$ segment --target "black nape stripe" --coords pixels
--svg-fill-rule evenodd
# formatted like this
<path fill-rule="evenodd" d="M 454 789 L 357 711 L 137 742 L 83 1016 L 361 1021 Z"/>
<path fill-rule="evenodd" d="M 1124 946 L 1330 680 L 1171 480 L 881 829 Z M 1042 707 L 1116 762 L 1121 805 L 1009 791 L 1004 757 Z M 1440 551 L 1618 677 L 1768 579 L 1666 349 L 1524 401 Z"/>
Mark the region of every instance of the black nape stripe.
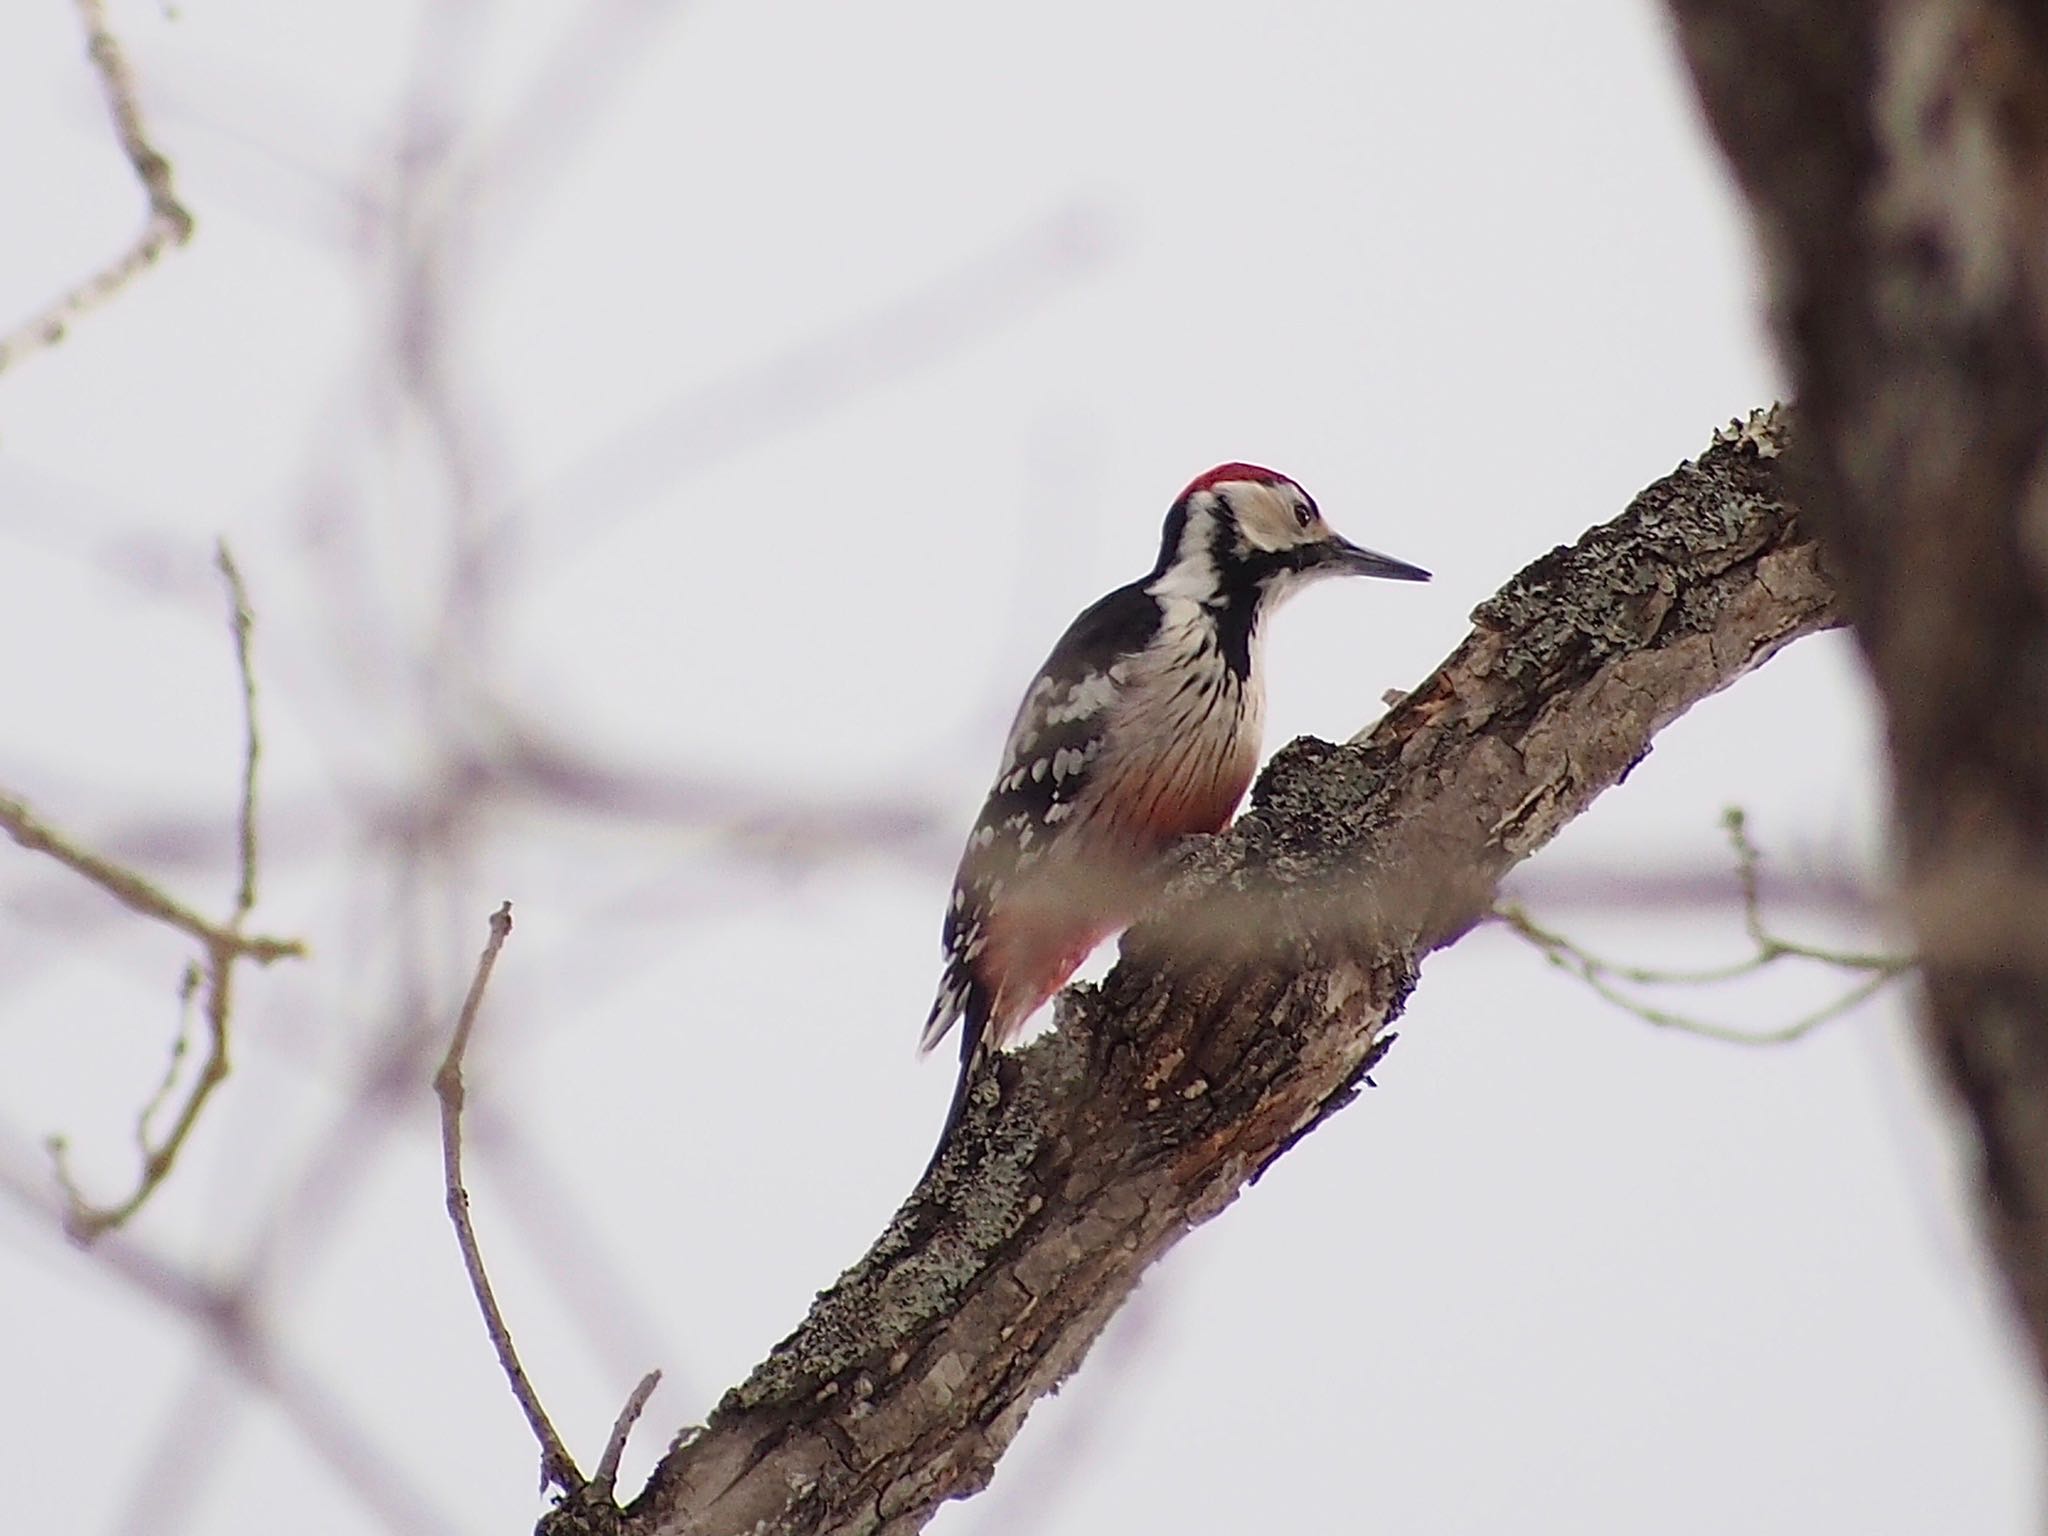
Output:
<path fill-rule="evenodd" d="M 1188 501 L 1184 498 L 1172 506 L 1163 525 L 1160 551 L 1152 574 L 1155 578 L 1165 573 L 1177 556 L 1188 516 Z"/>
<path fill-rule="evenodd" d="M 1259 551 L 1249 547 L 1242 534 L 1235 511 L 1225 493 L 1212 492 L 1207 552 L 1217 583 L 1216 594 L 1205 603 L 1215 627 L 1221 655 L 1228 669 L 1240 679 L 1251 676 L 1252 647 L 1258 625 L 1261 588 L 1270 578 L 1300 566 L 1296 551 Z M 1159 556 L 1149 580 L 1162 576 L 1179 560 L 1189 528 L 1191 497 L 1184 497 L 1170 509 L 1163 526 Z"/>

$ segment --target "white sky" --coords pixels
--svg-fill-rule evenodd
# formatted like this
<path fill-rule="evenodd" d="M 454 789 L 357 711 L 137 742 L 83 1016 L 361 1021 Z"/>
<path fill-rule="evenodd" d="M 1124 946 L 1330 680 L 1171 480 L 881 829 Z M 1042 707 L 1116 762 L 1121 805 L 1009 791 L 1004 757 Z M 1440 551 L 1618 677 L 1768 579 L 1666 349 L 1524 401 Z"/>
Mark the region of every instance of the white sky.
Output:
<path fill-rule="evenodd" d="M 1774 394 L 1749 251 L 1651 5 L 1042 4 L 1022 12 L 937 4 L 186 4 L 113 7 L 199 236 L 54 351 L 0 376 L 0 787 L 213 908 L 229 891 L 238 713 L 210 545 L 227 536 L 253 589 L 266 747 L 264 928 L 309 936 L 314 960 L 243 978 L 235 1075 L 135 1242 L 215 1277 L 264 1259 L 266 1323 L 402 1479 L 424 1529 L 523 1530 L 536 1514 L 531 1445 L 486 1348 L 444 1223 L 426 1065 L 365 1114 L 357 1088 L 398 1042 L 435 1049 L 497 900 L 519 912 L 474 1062 L 476 1212 L 502 1296 L 549 1407 L 587 1466 L 640 1370 L 668 1370 L 628 1459 L 628 1487 L 865 1247 L 923 1164 L 950 1086 L 948 1064 L 914 1062 L 949 869 L 1029 670 L 1076 608 L 1149 564 L 1166 501 L 1195 470 L 1241 456 L 1293 472 L 1348 535 L 1436 571 L 1433 586 L 1318 588 L 1273 633 L 1271 738 L 1350 735 L 1457 642 L 1472 604 Z M 1651 1030 L 1489 933 L 1430 961 L 1379 1085 L 1157 1269 L 1066 1391 L 1037 1410 L 987 1495 L 941 1512 L 933 1531 L 2016 1532 L 2040 1527 L 2042 1418 L 1976 1255 L 1950 1147 L 1895 998 L 1783 1050 L 1753 1051 Z M 0 1430 L 23 1530 L 356 1533 L 386 1528 L 265 1396 L 227 1382 L 194 1331 L 0 1201 Z M 1846 643 L 1810 640 L 1671 730 L 1632 778 L 1523 873 L 1532 904 L 1608 954 L 1699 962 L 1742 952 L 1734 908 L 1633 901 L 1630 877 L 1725 871 L 1715 820 L 1739 801 L 1778 870 L 1830 877 L 1877 860 L 1874 726 Z M 96 1192 L 131 1177 L 131 1118 L 162 1068 L 182 953 L 27 854 L 0 847 L 0 1161 L 38 1169 L 37 1139 L 61 1129 Z M 0 329 L 114 253 L 139 218 L 65 3 L 17 0 L 0 14 Z M 510 721 L 634 780 L 642 802 L 576 812 L 507 793 L 471 806 L 451 857 L 394 833 L 457 753 L 501 746 Z M 454 426 L 444 437 L 403 386 L 392 337 L 409 251 L 433 251 L 445 330 L 425 353 Z M 1684 1002 L 1765 1027 L 1826 993 L 1812 978 Z M 484 600 L 450 610 L 460 537 L 484 551 Z M 739 816 L 793 806 L 826 832 L 735 834 Z M 1798 931 L 1879 943 L 1835 914 L 1790 912 Z"/>

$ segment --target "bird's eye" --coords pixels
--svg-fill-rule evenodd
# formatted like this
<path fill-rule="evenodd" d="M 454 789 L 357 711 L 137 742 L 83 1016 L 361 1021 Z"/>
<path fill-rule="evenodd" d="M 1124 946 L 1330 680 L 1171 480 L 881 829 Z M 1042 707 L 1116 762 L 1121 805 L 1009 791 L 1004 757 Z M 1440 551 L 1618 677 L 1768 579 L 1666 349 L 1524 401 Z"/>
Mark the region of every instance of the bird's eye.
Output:
<path fill-rule="evenodd" d="M 1312 505 L 1306 502 L 1297 503 L 1295 510 L 1296 519 L 1300 528 L 1305 530 L 1309 528 L 1315 519 L 1315 510 Z"/>

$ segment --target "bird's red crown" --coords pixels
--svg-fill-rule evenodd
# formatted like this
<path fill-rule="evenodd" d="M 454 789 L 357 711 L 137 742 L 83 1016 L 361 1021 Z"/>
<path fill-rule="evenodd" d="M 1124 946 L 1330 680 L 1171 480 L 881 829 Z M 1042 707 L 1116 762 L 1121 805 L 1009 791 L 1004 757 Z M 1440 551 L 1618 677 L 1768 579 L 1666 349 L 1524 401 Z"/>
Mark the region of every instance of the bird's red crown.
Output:
<path fill-rule="evenodd" d="M 1220 464 L 1198 476 L 1185 487 L 1178 499 L 1183 500 L 1197 492 L 1209 490 L 1219 483 L 1234 481 L 1250 481 L 1266 483 L 1291 482 L 1290 478 L 1270 469 L 1250 463 L 1234 461 Z"/>

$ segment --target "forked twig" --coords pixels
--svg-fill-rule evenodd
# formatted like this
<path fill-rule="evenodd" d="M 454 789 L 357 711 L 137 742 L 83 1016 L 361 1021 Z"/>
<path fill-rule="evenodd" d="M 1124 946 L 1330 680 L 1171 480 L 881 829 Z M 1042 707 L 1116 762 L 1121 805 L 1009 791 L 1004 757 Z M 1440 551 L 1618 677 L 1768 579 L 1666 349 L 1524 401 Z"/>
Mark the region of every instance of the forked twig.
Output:
<path fill-rule="evenodd" d="M 204 968 L 197 961 L 189 961 L 181 977 L 178 990 L 179 1022 L 162 1078 L 157 1087 L 137 1115 L 135 1133 L 138 1154 L 146 1161 L 152 1154 L 151 1126 L 157 1115 L 169 1101 L 177 1085 L 180 1069 L 189 1051 L 194 1004 L 205 978 Z"/>
<path fill-rule="evenodd" d="M 465 1094 L 462 1066 L 490 976 L 513 925 L 509 900 L 491 915 L 487 940 L 457 1019 L 451 1043 L 433 1079 L 439 1101 L 446 1205 L 467 1275 L 500 1364 L 541 1450 L 541 1486 L 555 1485 L 574 1495 L 587 1486 L 524 1370 L 487 1275 L 469 1211 L 469 1197 L 463 1182 L 461 1120 Z"/>
<path fill-rule="evenodd" d="M 144 225 L 132 245 L 108 265 L 50 303 L 45 309 L 0 339 L 0 370 L 62 340 L 71 321 L 113 297 L 158 259 L 167 248 L 188 242 L 193 230 L 193 218 L 176 196 L 169 162 L 154 148 L 141 122 L 133 78 L 107 23 L 104 0 L 75 0 L 86 35 L 88 55 L 98 75 L 119 144 L 147 195 L 148 210 Z"/>
<path fill-rule="evenodd" d="M 239 934 L 234 928 L 216 924 L 170 896 L 139 875 L 85 849 L 41 819 L 20 799 L 0 794 L 0 831 L 27 851 L 45 854 L 96 886 L 135 913 L 181 931 L 210 952 L 222 951 L 267 965 L 283 958 L 302 958 L 307 951 L 302 940 Z"/>
<path fill-rule="evenodd" d="M 130 910 L 183 932 L 201 945 L 204 961 L 187 965 L 180 983 L 180 1025 L 164 1080 L 139 1112 L 136 1130 L 143 1165 L 135 1187 L 125 1199 L 108 1206 L 88 1201 L 70 1172 L 65 1139 L 52 1136 L 48 1144 L 67 1205 L 66 1230 L 77 1240 L 88 1242 L 131 1218 L 168 1176 L 213 1092 L 229 1076 L 229 1034 L 234 966 L 243 957 L 265 964 L 306 953 L 302 941 L 246 936 L 242 930 L 255 902 L 257 861 L 256 769 L 260 753 L 251 641 L 252 617 L 244 583 L 224 542 L 215 557 L 229 594 L 229 620 L 243 705 L 244 753 L 238 808 L 238 876 L 230 913 L 225 923 L 212 923 L 133 872 L 82 848 L 35 818 L 20 801 L 0 796 L 0 827 L 21 847 L 46 854 L 98 886 Z M 196 995 L 206 1027 L 208 1052 L 166 1136 L 153 1139 L 149 1124 L 169 1100 L 185 1055 L 189 1009 Z"/>
<path fill-rule="evenodd" d="M 1788 1043 L 1849 1012 L 1918 964 L 1911 956 L 1832 949 L 1787 939 L 1769 930 L 1761 910 L 1760 853 L 1747 831 L 1745 815 L 1739 807 L 1724 812 L 1723 825 L 1733 850 L 1745 931 L 1754 946 L 1750 956 L 1723 966 L 1694 969 L 1666 969 L 1618 964 L 1595 956 L 1565 936 L 1538 924 L 1518 904 L 1497 905 L 1491 918 L 1535 946 L 1549 962 L 1577 977 L 1602 998 L 1649 1023 L 1735 1044 L 1776 1045 Z M 1860 975 L 1861 980 L 1828 1003 L 1775 1029 L 1759 1031 L 1736 1028 L 1650 1005 L 1622 990 L 1622 986 L 1704 986 L 1746 977 L 1786 959 L 1797 959 Z"/>

